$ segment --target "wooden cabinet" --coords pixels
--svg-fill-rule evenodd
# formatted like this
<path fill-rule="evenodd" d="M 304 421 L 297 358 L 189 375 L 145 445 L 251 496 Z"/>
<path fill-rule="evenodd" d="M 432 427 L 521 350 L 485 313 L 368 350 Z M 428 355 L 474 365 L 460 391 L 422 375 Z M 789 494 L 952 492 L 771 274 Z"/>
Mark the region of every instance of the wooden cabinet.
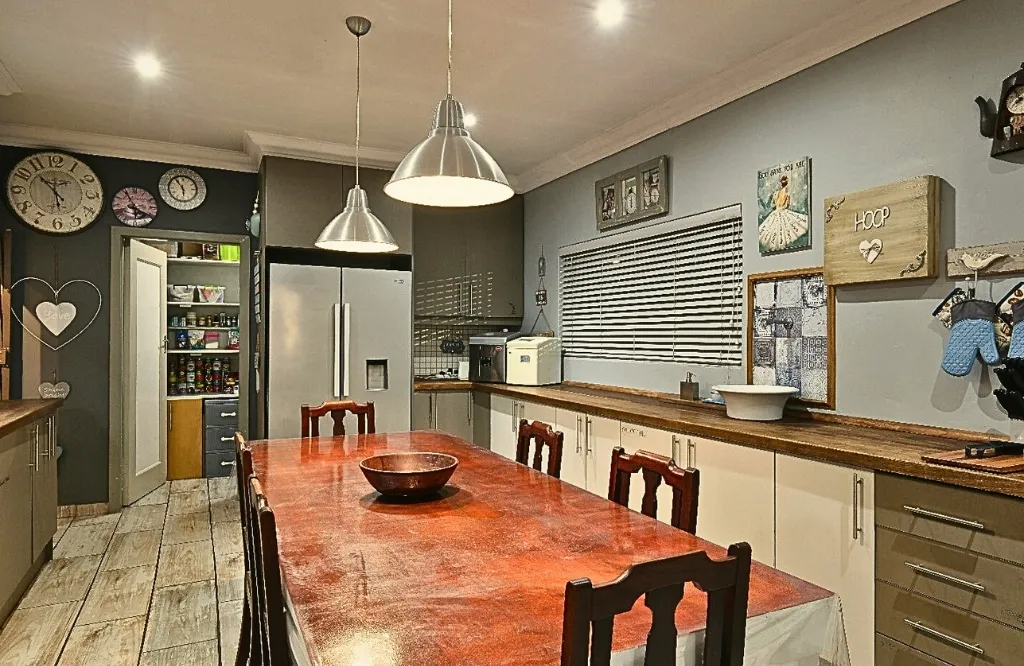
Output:
<path fill-rule="evenodd" d="M 852 666 L 873 666 L 875 634 L 875 584 L 874 473 L 776 453 L 776 566 L 781 570 L 835 592 L 841 599 Z"/>
<path fill-rule="evenodd" d="M 515 319 L 523 317 L 523 197 L 517 196 L 508 201 L 495 205 L 463 209 L 416 207 L 413 214 L 413 230 L 415 302 L 414 311 L 417 316 Z"/>
<path fill-rule="evenodd" d="M 775 560 L 775 453 L 714 440 L 679 435 L 686 447 L 677 446 L 676 453 L 677 464 L 698 469 L 700 473 L 697 536 L 723 546 L 743 541 L 751 545 L 753 559 L 772 566 Z"/>
<path fill-rule="evenodd" d="M 628 454 L 642 450 L 672 458 L 677 451 L 680 441 L 680 436 L 660 429 L 625 423 L 620 425 L 620 445 Z M 667 524 L 671 524 L 672 489 L 666 484 L 660 484 L 657 493 L 657 519 Z M 639 512 L 642 504 L 645 484 L 636 475 L 630 484 L 629 507 Z"/>
<path fill-rule="evenodd" d="M 168 463 L 167 470 L 167 480 L 203 478 L 203 399 L 176 399 L 167 401 L 168 408 L 167 429 L 168 427 L 167 448 Z"/>
<path fill-rule="evenodd" d="M 13 598 L 24 575 L 31 569 L 34 559 L 33 548 L 32 468 L 34 452 L 30 426 L 13 432 L 0 440 L 0 564 L 0 625 L 18 600 Z"/>
<path fill-rule="evenodd" d="M 32 548 L 33 558 L 38 557 L 49 545 L 56 530 L 58 501 L 56 443 L 55 417 L 51 416 L 35 424 L 32 428 L 33 445 L 35 456 L 32 478 Z"/>
<path fill-rule="evenodd" d="M 433 403 L 432 398 L 435 393 L 427 391 L 414 391 L 412 398 L 412 430 L 428 430 L 433 429 Z"/>

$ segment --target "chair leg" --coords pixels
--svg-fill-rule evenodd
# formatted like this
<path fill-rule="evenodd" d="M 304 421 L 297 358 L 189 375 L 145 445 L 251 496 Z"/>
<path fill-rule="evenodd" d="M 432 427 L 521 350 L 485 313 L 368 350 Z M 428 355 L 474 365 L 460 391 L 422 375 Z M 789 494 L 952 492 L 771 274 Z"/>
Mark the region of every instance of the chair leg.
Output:
<path fill-rule="evenodd" d="M 249 661 L 252 639 L 252 623 L 249 608 L 247 600 L 243 606 L 241 625 L 235 662 L 235 666 L 247 666 Z"/>

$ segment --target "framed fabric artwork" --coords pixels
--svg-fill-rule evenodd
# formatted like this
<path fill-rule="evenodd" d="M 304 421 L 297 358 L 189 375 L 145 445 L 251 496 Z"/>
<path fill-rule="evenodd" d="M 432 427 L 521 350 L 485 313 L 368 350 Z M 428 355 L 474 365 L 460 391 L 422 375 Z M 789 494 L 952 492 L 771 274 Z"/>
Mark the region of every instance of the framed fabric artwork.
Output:
<path fill-rule="evenodd" d="M 810 187 L 811 162 L 809 156 L 796 161 L 780 164 L 758 172 L 758 237 L 761 256 L 811 248 Z"/>
<path fill-rule="evenodd" d="M 793 402 L 807 406 L 835 409 L 835 291 L 825 284 L 822 267 L 789 271 L 748 275 L 747 340 L 747 380 L 749 384 L 789 386 L 800 390 Z"/>
<path fill-rule="evenodd" d="M 598 181 L 595 186 L 597 228 L 602 231 L 630 223 L 663 215 L 669 213 L 669 199 L 668 160 L 667 156 L 662 156 Z"/>

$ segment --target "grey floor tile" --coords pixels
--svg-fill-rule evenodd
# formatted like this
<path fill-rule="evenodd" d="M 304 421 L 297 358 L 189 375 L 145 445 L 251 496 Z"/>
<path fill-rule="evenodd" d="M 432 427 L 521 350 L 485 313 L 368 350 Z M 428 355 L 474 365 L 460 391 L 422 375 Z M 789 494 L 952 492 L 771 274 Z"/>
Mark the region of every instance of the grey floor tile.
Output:
<path fill-rule="evenodd" d="M 211 518 L 213 523 L 226 522 L 231 522 L 240 523 L 240 510 L 238 500 L 233 498 L 223 498 L 211 501 Z"/>
<path fill-rule="evenodd" d="M 54 558 L 78 557 L 103 554 L 106 549 L 115 528 L 114 523 L 86 526 L 71 525 L 67 530 L 54 551 Z"/>
<path fill-rule="evenodd" d="M 165 524 L 163 545 L 171 545 L 193 541 L 210 540 L 212 536 L 209 513 L 205 511 L 200 513 L 191 513 L 168 516 Z"/>
<path fill-rule="evenodd" d="M 59 661 L 59 666 L 136 666 L 139 659 L 146 621 L 144 615 L 135 617 L 87 625 L 77 625 L 72 631 Z"/>
<path fill-rule="evenodd" d="M 207 489 L 204 485 L 201 489 L 188 492 L 174 493 L 170 493 L 168 504 L 168 515 L 176 515 L 208 511 L 209 509 L 209 498 Z"/>
<path fill-rule="evenodd" d="M 109 524 L 116 525 L 120 518 L 120 513 L 111 513 L 109 514 L 103 514 L 79 517 L 72 520 L 72 526 L 84 526 L 107 525 Z"/>
<path fill-rule="evenodd" d="M 213 525 L 213 539 L 215 552 L 219 554 L 228 554 L 238 552 L 242 552 L 243 548 L 240 523 L 217 523 Z"/>
<path fill-rule="evenodd" d="M 115 533 L 122 533 L 142 531 L 163 530 L 166 509 L 166 505 L 147 505 L 145 506 L 134 506 L 126 508 L 122 513 L 122 517 L 117 526 Z"/>
<path fill-rule="evenodd" d="M 220 632 L 221 654 L 221 666 L 232 666 L 235 662 L 235 658 L 240 634 L 242 614 L 242 601 L 233 601 L 219 604 Z"/>
<path fill-rule="evenodd" d="M 218 591 L 218 600 L 221 602 L 238 600 L 244 598 L 244 554 L 240 552 L 218 554 L 216 558 L 216 571 Z"/>
<path fill-rule="evenodd" d="M 130 506 L 141 506 L 163 504 L 167 504 L 168 501 L 170 483 L 164 483 L 164 484 L 135 502 Z"/>
<path fill-rule="evenodd" d="M 207 486 L 207 480 L 203 477 L 198 479 L 191 479 L 175 480 L 170 482 L 170 494 L 183 493 L 190 493 L 202 490 L 206 490 Z"/>
<path fill-rule="evenodd" d="M 56 547 L 73 520 L 69 518 L 62 518 L 57 520 L 57 525 L 53 539 L 53 545 Z"/>
<path fill-rule="evenodd" d="M 204 581 L 177 586 L 160 588 L 155 591 L 145 642 L 145 651 L 151 651 L 214 639 L 218 637 L 216 592 L 214 581 Z"/>
<path fill-rule="evenodd" d="M 230 498 L 237 498 L 237 480 L 235 476 L 212 478 L 208 480 L 209 484 L 209 495 L 211 500 Z"/>
<path fill-rule="evenodd" d="M 11 615 L 0 636 L 0 666 L 54 666 L 66 639 L 71 630 L 80 602 L 75 602 L 17 610 Z"/>
<path fill-rule="evenodd" d="M 164 587 L 205 580 L 211 580 L 215 578 L 215 572 L 212 542 L 208 540 L 190 542 L 179 544 L 162 546 L 159 564 L 157 570 L 156 587 Z"/>
<path fill-rule="evenodd" d="M 145 532 L 132 532 L 116 534 L 112 538 L 105 557 L 101 566 L 101 570 L 109 570 L 131 568 L 143 566 L 155 566 L 158 560 L 162 533 L 158 531 L 149 531 Z"/>
<path fill-rule="evenodd" d="M 102 556 L 98 555 L 80 557 L 55 559 L 45 565 L 20 603 L 19 608 L 27 608 L 78 601 L 85 599 L 98 569 Z"/>
<path fill-rule="evenodd" d="M 200 643 L 196 643 L 149 652 L 143 652 L 139 666 L 218 666 L 218 640 L 211 640 Z"/>
<path fill-rule="evenodd" d="M 97 576 L 77 622 L 80 625 L 144 615 L 148 613 L 155 575 L 155 567 L 147 566 L 109 571 L 101 571 Z"/>

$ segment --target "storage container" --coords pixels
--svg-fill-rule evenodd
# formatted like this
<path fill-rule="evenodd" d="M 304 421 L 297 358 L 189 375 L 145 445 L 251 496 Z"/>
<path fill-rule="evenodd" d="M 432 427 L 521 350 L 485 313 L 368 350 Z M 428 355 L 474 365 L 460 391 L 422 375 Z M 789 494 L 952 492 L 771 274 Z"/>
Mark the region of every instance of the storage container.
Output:
<path fill-rule="evenodd" d="M 506 343 L 506 383 L 510 384 L 531 386 L 559 384 L 562 379 L 561 339 L 551 337 L 522 337 Z"/>

